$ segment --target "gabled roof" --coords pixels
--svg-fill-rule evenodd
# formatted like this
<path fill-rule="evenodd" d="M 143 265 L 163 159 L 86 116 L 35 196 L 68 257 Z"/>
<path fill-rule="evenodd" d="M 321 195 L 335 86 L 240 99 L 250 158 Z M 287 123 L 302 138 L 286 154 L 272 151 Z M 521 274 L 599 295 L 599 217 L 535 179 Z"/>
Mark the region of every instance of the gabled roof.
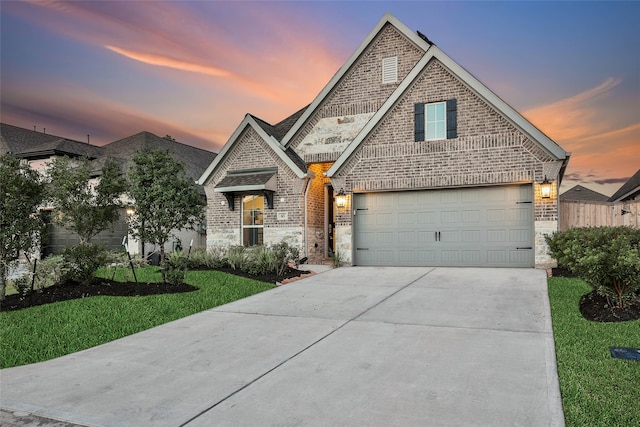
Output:
<path fill-rule="evenodd" d="M 133 135 L 126 137 L 103 146 L 103 155 L 117 159 L 123 159 L 127 165 L 134 155 L 139 152 L 143 152 L 152 149 L 166 150 L 177 160 L 183 163 L 186 173 L 196 181 L 202 173 L 216 157 L 216 153 L 198 148 L 165 138 L 161 138 L 154 134 L 149 132 L 144 131 Z"/>
<path fill-rule="evenodd" d="M 561 201 L 586 201 L 607 202 L 609 197 L 605 195 L 580 185 L 576 185 L 563 193 L 559 197 Z"/>
<path fill-rule="evenodd" d="M 609 201 L 612 202 L 624 201 L 632 198 L 640 193 L 640 170 L 638 170 L 624 185 L 609 198 Z"/>
<path fill-rule="evenodd" d="M 391 24 L 405 36 L 424 51 L 427 51 L 431 45 L 426 39 L 411 30 L 394 16 L 389 13 L 386 13 L 347 61 L 338 71 L 316 97 L 308 107 L 306 107 L 296 122 L 286 133 L 282 139 L 281 144 L 286 146 L 321 104 L 324 100 L 351 69 L 362 54 L 367 48 L 386 24 Z"/>
<path fill-rule="evenodd" d="M 330 169 L 326 172 L 326 176 L 331 177 L 337 173 L 366 138 L 402 98 L 405 92 L 409 89 L 431 60 L 436 59 L 452 73 L 469 87 L 483 100 L 505 116 L 515 126 L 532 140 L 536 142 L 548 153 L 558 160 L 567 160 L 569 156 L 562 148 L 532 124 L 462 67 L 450 58 L 436 46 L 432 45 L 397 88 L 356 137 L 337 159 Z"/>
<path fill-rule="evenodd" d="M 278 157 L 300 178 L 306 177 L 306 165 L 293 151 L 282 146 L 274 136 L 275 131 L 273 126 L 262 120 L 247 113 L 244 118 L 222 148 L 214 160 L 204 172 L 197 181 L 199 185 L 205 185 L 213 174 L 216 169 L 226 157 L 234 144 L 247 127 L 252 128 L 269 146 Z"/>

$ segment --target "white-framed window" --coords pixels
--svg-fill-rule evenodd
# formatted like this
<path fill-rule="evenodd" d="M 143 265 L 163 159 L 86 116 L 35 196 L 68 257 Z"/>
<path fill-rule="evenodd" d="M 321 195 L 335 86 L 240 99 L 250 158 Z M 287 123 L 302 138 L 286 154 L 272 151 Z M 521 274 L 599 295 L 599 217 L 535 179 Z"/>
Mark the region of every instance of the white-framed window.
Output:
<path fill-rule="evenodd" d="M 427 141 L 432 140 L 446 139 L 447 135 L 446 108 L 446 102 L 438 102 L 436 103 L 430 103 L 425 105 L 425 119 L 426 139 Z"/>
<path fill-rule="evenodd" d="M 246 195 L 242 197 L 242 242 L 245 247 L 263 244 L 263 233 L 264 199 L 264 195 Z"/>
<path fill-rule="evenodd" d="M 392 83 L 396 83 L 398 79 L 397 66 L 397 56 L 392 57 L 382 58 L 382 83 L 385 84 Z"/>

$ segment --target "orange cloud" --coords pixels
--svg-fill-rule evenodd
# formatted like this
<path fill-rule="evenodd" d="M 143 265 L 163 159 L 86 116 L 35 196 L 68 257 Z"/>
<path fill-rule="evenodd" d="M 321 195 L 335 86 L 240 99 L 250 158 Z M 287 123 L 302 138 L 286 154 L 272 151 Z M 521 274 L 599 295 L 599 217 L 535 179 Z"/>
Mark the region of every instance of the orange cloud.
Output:
<path fill-rule="evenodd" d="M 219 68 L 182 61 L 164 56 L 138 52 L 107 45 L 106 48 L 110 50 L 126 57 L 132 59 L 145 63 L 158 66 L 176 69 L 191 72 L 200 73 L 217 77 L 226 77 L 231 76 L 231 73 L 225 70 Z"/>
<path fill-rule="evenodd" d="M 526 111 L 524 115 L 533 123 L 546 133 L 572 154 L 567 171 L 567 180 L 563 184 L 563 191 L 579 183 L 609 196 L 621 185 L 615 183 L 629 177 L 640 168 L 640 123 L 628 123 L 620 122 L 612 103 L 608 101 L 610 93 L 621 83 L 620 79 L 608 78 L 599 85 L 562 100 Z"/>
<path fill-rule="evenodd" d="M 524 114 L 530 121 L 542 129 L 552 137 L 560 141 L 588 136 L 602 132 L 605 125 L 601 120 L 596 120 L 598 116 L 598 109 L 591 105 L 591 101 L 601 95 L 606 93 L 619 84 L 622 80 L 609 77 L 602 84 L 578 94 L 551 104 L 542 106 L 528 110 Z"/>

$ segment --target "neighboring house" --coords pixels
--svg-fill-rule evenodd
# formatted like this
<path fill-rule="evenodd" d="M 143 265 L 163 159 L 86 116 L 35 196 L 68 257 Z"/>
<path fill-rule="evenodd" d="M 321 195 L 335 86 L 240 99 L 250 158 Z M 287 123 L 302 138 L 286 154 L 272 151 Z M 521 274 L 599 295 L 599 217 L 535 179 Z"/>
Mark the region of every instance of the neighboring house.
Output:
<path fill-rule="evenodd" d="M 109 159 L 115 159 L 125 174 L 128 170 L 132 158 L 136 153 L 156 149 L 168 150 L 174 158 L 183 164 L 188 175 L 196 181 L 217 154 L 165 138 L 161 138 L 149 132 L 141 132 L 100 147 L 89 144 L 2 123 L 0 123 L 0 154 L 8 152 L 26 160 L 34 169 L 45 172 L 48 164 L 54 157 L 65 156 L 74 158 L 85 157 L 92 161 L 92 179 L 99 179 L 103 165 Z M 77 236 L 61 227 L 50 225 L 47 241 L 43 246 L 43 255 L 57 253 L 67 246 L 78 243 Z M 97 235 L 92 241 L 103 243 L 110 249 L 121 248 L 123 237 L 129 234 L 126 219 L 126 209 L 123 207 L 120 220 L 113 224 L 113 228 Z M 206 241 L 204 225 L 199 231 L 175 231 L 184 247 L 194 238 L 194 247 L 205 247 Z M 144 248 L 137 243 L 130 246 L 132 253 L 148 253 L 156 249 L 148 243 Z M 167 249 L 171 250 L 178 242 L 174 240 Z"/>
<path fill-rule="evenodd" d="M 417 31 L 412 31 L 387 13 L 311 104 L 274 126 L 247 114 L 199 180 L 208 195 L 207 246 L 270 244 L 286 241 L 299 247 L 311 262 L 319 262 L 335 253 L 352 265 L 433 266 L 488 266 L 521 267 L 546 266 L 551 262 L 543 236 L 558 229 L 558 205 L 557 192 L 570 155 Z M 551 192 L 543 196 L 542 186 Z"/>
<path fill-rule="evenodd" d="M 622 202 L 636 200 L 640 200 L 640 170 L 638 170 L 626 183 L 622 185 L 620 189 L 613 194 L 609 199 L 610 202 Z"/>
<path fill-rule="evenodd" d="M 560 195 L 560 201 L 579 201 L 602 202 L 608 202 L 609 197 L 605 195 L 580 185 L 576 185 L 570 189 Z"/>

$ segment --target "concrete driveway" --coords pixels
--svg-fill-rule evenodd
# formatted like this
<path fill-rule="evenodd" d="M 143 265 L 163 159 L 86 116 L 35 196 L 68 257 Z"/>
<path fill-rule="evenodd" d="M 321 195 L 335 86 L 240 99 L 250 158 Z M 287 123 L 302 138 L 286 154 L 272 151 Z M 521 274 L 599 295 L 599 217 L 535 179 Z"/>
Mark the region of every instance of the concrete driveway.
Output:
<path fill-rule="evenodd" d="M 0 403 L 5 421 L 27 426 L 33 415 L 61 421 L 49 425 L 126 426 L 564 426 L 557 375 L 545 271 L 530 269 L 417 268 L 339 268 L 94 348 L 43 363 L 2 370 Z"/>

